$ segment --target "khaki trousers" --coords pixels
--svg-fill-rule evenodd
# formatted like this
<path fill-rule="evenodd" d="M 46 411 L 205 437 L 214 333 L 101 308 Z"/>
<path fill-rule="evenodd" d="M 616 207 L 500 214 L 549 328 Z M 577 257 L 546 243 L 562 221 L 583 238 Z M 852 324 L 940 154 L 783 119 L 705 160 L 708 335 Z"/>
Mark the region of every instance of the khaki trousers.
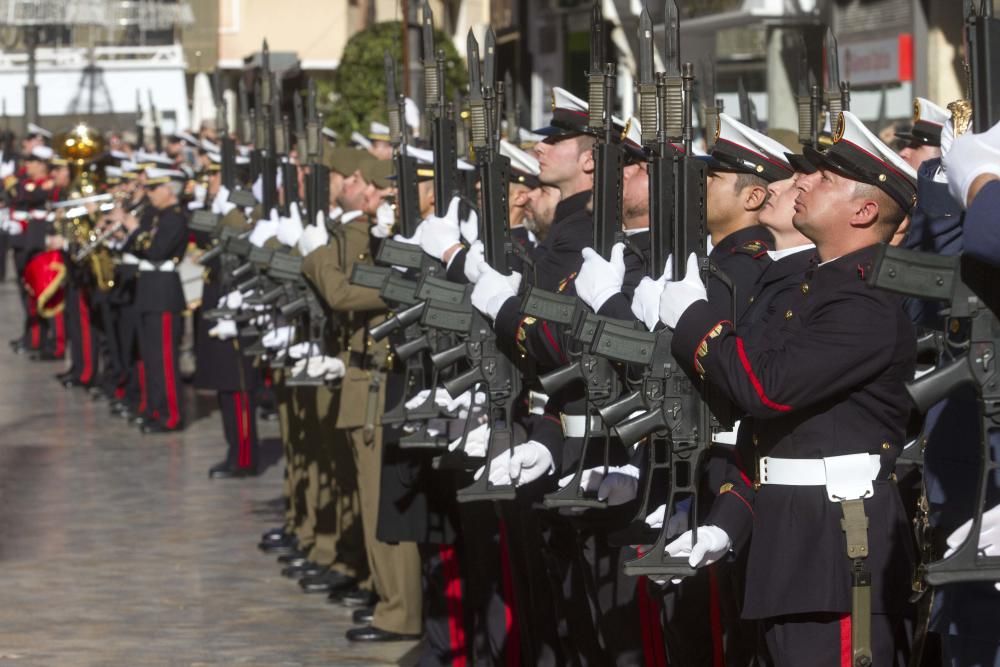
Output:
<path fill-rule="evenodd" d="M 376 536 L 380 496 L 382 457 L 382 427 L 378 426 L 367 433 L 364 427 L 341 430 L 352 445 L 357 470 L 366 550 L 374 588 L 380 599 L 375 608 L 372 625 L 380 629 L 401 634 L 422 634 L 422 584 L 421 563 L 417 545 L 411 542 L 391 544 L 380 542 Z"/>

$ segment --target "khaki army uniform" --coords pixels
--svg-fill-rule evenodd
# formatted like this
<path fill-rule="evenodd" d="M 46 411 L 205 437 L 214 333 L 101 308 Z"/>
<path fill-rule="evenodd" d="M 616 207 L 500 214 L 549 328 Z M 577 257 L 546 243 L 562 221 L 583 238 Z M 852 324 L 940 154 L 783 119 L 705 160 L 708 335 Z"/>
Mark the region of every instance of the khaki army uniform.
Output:
<path fill-rule="evenodd" d="M 303 272 L 338 318 L 335 349 L 347 368 L 342 382 L 336 425 L 337 448 L 352 451 L 356 466 L 366 550 L 374 588 L 381 599 L 375 608 L 372 625 L 380 629 L 401 634 L 419 634 L 421 630 L 422 602 L 421 568 L 418 550 L 415 543 L 387 544 L 376 539 L 380 492 L 382 457 L 382 427 L 380 423 L 385 401 L 386 368 L 389 361 L 388 343 L 375 344 L 368 334 L 370 327 L 383 320 L 387 308 L 376 290 L 352 285 L 349 278 L 355 263 L 370 264 L 369 223 L 364 217 L 339 226 L 328 245 L 313 252 L 304 261 Z"/>

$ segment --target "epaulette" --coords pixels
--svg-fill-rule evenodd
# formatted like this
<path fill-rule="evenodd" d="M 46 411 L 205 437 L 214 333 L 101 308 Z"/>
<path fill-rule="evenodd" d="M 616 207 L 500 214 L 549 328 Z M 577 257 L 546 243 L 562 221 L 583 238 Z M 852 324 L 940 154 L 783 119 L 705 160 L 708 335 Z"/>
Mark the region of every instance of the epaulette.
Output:
<path fill-rule="evenodd" d="M 758 240 L 754 240 L 733 248 L 730 252 L 735 253 L 744 254 L 756 259 L 766 255 L 769 249 L 765 242 Z"/>

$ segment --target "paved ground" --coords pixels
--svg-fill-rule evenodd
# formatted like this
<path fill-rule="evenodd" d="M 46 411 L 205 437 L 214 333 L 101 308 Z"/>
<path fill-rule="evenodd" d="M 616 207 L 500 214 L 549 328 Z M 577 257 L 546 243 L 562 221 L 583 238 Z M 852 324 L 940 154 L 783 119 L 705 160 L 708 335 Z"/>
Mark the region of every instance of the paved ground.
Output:
<path fill-rule="evenodd" d="M 33 667 L 257 665 L 261 667 L 412 664 L 416 645 L 351 646 L 343 634 L 351 626 L 350 611 L 327 604 L 324 596 L 307 596 L 281 575 L 274 560 L 255 549 L 259 533 L 277 523 L 282 475 L 276 424 L 261 424 L 269 467 L 260 478 L 247 481 L 209 481 L 206 469 L 222 457 L 221 426 L 212 395 L 197 396 L 186 388 L 191 424 L 182 434 L 144 436 L 108 414 L 106 402 L 94 402 L 80 390 L 64 390 L 52 377 L 63 368 L 59 362 L 33 362 L 9 352 L 5 342 L 17 334 L 22 318 L 13 283 L 0 283 L 0 479 L 0 666 Z"/>

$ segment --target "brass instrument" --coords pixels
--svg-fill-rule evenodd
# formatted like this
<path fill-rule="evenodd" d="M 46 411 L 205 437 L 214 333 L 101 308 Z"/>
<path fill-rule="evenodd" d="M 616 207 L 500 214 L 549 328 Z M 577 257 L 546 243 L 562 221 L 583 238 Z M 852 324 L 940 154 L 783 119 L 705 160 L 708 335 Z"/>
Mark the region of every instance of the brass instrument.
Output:
<path fill-rule="evenodd" d="M 104 152 L 104 141 L 99 132 L 81 122 L 67 131 L 56 136 L 54 143 L 54 150 L 73 166 L 74 179 L 70 188 L 72 200 L 52 206 L 66 209 L 60 231 L 75 248 L 91 248 L 86 254 L 76 253 L 74 259 L 77 263 L 88 260 L 98 290 L 107 291 L 114 286 L 114 266 L 110 251 L 103 242 L 109 235 L 99 234 L 96 229 L 97 216 L 101 211 L 92 211 L 86 205 L 93 204 L 109 207 L 112 200 L 117 201 L 117 197 L 107 194 L 98 194 L 101 184 L 99 180 L 90 170 L 91 163 Z"/>

